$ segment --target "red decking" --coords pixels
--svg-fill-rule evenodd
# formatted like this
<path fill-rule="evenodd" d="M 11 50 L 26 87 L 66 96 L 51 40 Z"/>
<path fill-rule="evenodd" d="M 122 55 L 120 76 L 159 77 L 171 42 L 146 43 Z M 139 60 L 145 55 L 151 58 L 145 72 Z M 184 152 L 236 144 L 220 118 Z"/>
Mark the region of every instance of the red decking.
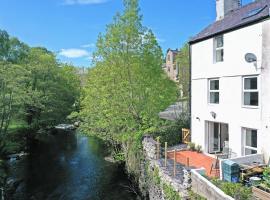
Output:
<path fill-rule="evenodd" d="M 219 177 L 219 170 L 217 170 L 213 169 L 211 173 L 211 168 L 212 164 L 217 160 L 213 158 L 206 155 L 202 153 L 198 153 L 193 151 L 177 151 L 176 154 L 176 162 L 188 166 L 198 168 L 205 168 L 206 172 L 206 175 L 210 177 Z M 168 158 L 173 159 L 174 159 L 174 154 L 173 152 L 169 152 L 168 154 Z"/>

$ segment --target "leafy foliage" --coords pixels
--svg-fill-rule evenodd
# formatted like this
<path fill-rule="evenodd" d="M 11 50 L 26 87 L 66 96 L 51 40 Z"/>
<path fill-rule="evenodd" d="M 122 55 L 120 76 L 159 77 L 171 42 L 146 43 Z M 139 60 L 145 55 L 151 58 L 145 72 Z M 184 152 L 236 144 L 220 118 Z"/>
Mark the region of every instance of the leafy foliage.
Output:
<path fill-rule="evenodd" d="M 10 37 L 6 31 L 0 31 L 0 137 L 1 141 L 0 148 L 0 156 L 17 152 L 24 149 L 26 136 L 20 133 L 18 129 L 14 131 L 12 129 L 20 124 L 24 124 L 23 127 L 38 129 L 46 129 L 66 120 L 66 118 L 72 111 L 79 110 L 78 101 L 80 93 L 80 81 L 75 67 L 59 63 L 53 53 L 44 48 L 38 47 L 32 48 L 21 42 L 16 38 Z"/>
<path fill-rule="evenodd" d="M 269 188 L 270 188 L 270 168 L 268 167 L 269 168 L 265 168 L 263 174 L 263 179 Z"/>
<path fill-rule="evenodd" d="M 166 197 L 167 200 L 181 200 L 181 198 L 179 194 L 172 188 L 173 187 L 169 185 L 164 183 L 163 186 L 164 193 Z"/>
<path fill-rule="evenodd" d="M 180 50 L 180 51 L 177 55 L 176 62 L 179 68 L 179 82 L 181 87 L 182 93 L 182 98 L 188 98 L 189 96 L 190 78 L 190 69 L 189 52 L 189 44 L 185 43 L 183 46 Z"/>
<path fill-rule="evenodd" d="M 246 187 L 239 183 L 234 183 L 226 182 L 216 179 L 212 181 L 215 185 L 221 189 L 224 193 L 232 197 L 237 200 L 246 200 L 251 199 L 252 195 L 252 193 L 251 188 Z"/>
<path fill-rule="evenodd" d="M 152 31 L 142 25 L 137 0 L 124 0 L 124 12 L 115 16 L 112 24 L 108 25 L 105 34 L 99 36 L 97 43 L 97 50 L 94 55 L 94 68 L 90 70 L 82 101 L 82 109 L 80 115 L 83 122 L 81 128 L 87 132 L 96 134 L 106 140 L 119 143 L 123 141 L 128 142 L 130 137 L 134 139 L 132 135 L 139 133 L 137 139 L 140 140 L 141 134 L 155 129 L 162 123 L 158 117 L 158 113 L 176 100 L 178 94 L 176 84 L 169 80 L 162 70 L 162 52 Z"/>

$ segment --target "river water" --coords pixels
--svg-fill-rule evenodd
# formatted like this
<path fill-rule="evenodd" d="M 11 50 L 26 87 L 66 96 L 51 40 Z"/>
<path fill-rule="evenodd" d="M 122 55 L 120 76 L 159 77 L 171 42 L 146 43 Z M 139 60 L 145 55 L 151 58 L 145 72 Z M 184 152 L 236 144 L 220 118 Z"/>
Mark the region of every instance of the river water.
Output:
<path fill-rule="evenodd" d="M 16 190 L 10 192 L 8 199 L 25 200 L 112 200 L 135 200 L 137 197 L 126 188 L 130 183 L 124 171 L 122 166 L 105 161 L 104 158 L 107 154 L 106 149 L 101 141 L 95 138 L 86 136 L 79 134 L 70 133 L 68 134 L 63 134 L 54 137 L 54 142 L 44 145 L 37 145 L 31 148 L 30 155 L 19 161 L 11 161 L 10 180 L 15 179 L 17 182 Z"/>

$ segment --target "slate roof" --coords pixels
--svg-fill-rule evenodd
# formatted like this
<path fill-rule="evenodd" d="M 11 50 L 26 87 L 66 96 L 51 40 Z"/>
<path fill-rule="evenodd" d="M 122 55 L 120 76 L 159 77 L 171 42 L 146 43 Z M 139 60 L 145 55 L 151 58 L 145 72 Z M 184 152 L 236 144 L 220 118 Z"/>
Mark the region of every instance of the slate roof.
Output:
<path fill-rule="evenodd" d="M 224 19 L 215 22 L 207 27 L 202 31 L 190 40 L 190 44 L 195 43 L 212 37 L 216 35 L 220 34 L 234 30 L 238 28 L 244 27 L 249 25 L 260 21 L 265 19 L 269 17 L 270 5 L 270 0 L 258 0 L 254 2 L 241 7 L 238 9 L 225 16 Z"/>

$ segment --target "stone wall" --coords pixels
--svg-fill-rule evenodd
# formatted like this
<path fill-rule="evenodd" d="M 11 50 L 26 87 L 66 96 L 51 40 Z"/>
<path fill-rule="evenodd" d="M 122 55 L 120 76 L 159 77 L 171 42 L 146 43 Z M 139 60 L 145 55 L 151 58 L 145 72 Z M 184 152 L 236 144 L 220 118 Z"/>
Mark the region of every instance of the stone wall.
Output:
<path fill-rule="evenodd" d="M 227 195 L 221 190 L 205 178 L 200 174 L 205 174 L 205 170 L 203 169 L 193 169 L 192 171 L 191 169 L 192 188 L 193 191 L 198 194 L 206 198 L 208 199 L 206 200 L 233 200 L 235 199 Z"/>
<path fill-rule="evenodd" d="M 163 185 L 164 183 L 172 187 L 174 191 L 176 191 L 182 199 L 188 199 L 188 192 L 191 186 L 190 171 L 190 169 L 187 169 L 182 166 L 178 164 L 177 167 L 177 174 L 174 178 L 173 173 L 173 162 L 172 160 L 168 160 L 168 164 L 166 168 L 164 165 L 164 159 L 162 159 L 156 160 L 157 145 L 156 141 L 152 138 L 146 136 L 143 141 L 143 147 L 145 155 L 145 163 L 148 163 L 148 169 L 154 172 L 155 168 L 159 169 L 158 170 L 158 177 L 160 178 L 160 182 L 161 183 L 157 184 L 151 182 L 147 184 L 149 195 L 149 199 L 152 200 L 165 200 L 166 198 L 163 189 Z M 143 171 L 143 177 L 146 174 L 144 170 Z M 146 181 L 145 177 L 143 181 Z"/>

